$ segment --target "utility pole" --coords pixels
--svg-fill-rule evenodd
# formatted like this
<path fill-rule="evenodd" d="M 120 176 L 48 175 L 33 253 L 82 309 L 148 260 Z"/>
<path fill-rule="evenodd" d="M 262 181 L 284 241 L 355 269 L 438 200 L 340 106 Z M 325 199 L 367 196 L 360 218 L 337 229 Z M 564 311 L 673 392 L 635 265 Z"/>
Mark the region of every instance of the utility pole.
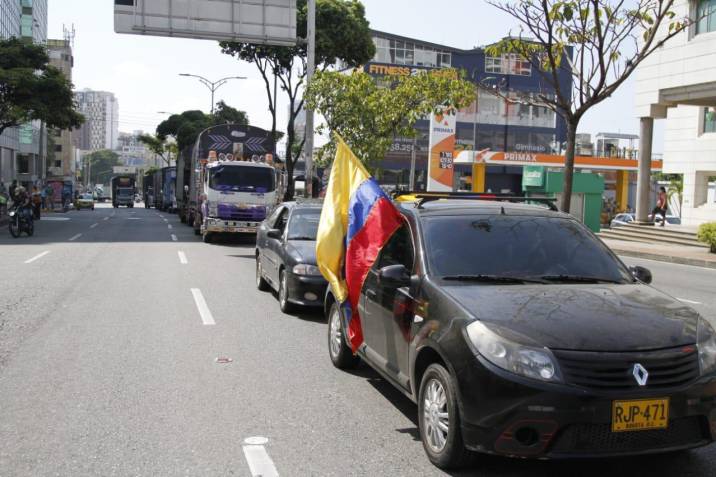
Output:
<path fill-rule="evenodd" d="M 417 143 L 417 137 L 413 137 L 412 143 L 411 160 L 410 168 L 409 187 L 409 191 L 415 191 L 415 181 L 416 165 Z"/>
<path fill-rule="evenodd" d="M 305 154 L 305 196 L 309 198 L 313 196 L 313 160 L 314 128 L 314 114 L 312 110 L 306 109 L 305 142 L 304 148 Z M 307 86 L 310 84 L 315 71 L 315 43 L 316 27 L 315 23 L 316 17 L 316 0 L 308 0 L 307 31 L 308 40 L 307 63 Z"/>
<path fill-rule="evenodd" d="M 248 78 L 244 77 L 235 76 L 223 78 L 219 80 L 213 82 L 206 78 L 202 76 L 192 74 L 182 73 L 178 76 L 188 77 L 192 77 L 196 78 L 210 90 L 211 94 L 211 113 L 213 116 L 215 109 L 215 92 L 222 86 L 226 84 L 229 80 L 234 79 L 239 79 L 241 80 Z"/>

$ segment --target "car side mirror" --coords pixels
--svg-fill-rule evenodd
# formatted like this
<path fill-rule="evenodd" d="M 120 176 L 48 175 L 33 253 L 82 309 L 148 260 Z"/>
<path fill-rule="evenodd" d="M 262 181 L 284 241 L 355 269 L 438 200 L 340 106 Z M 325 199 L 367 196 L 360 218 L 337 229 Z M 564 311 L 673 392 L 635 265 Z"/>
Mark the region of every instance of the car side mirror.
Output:
<path fill-rule="evenodd" d="M 380 269 L 378 275 L 378 281 L 380 285 L 398 288 L 399 287 L 410 285 L 411 279 L 410 275 L 405 265 L 400 264 L 387 266 Z"/>
<path fill-rule="evenodd" d="M 279 239 L 282 239 L 283 232 L 279 229 L 269 229 L 267 232 L 267 236 L 270 238 L 281 240 Z"/>
<path fill-rule="evenodd" d="M 652 273 L 646 268 L 639 266 L 629 268 L 632 274 L 635 278 L 644 283 L 649 284 L 652 282 Z"/>

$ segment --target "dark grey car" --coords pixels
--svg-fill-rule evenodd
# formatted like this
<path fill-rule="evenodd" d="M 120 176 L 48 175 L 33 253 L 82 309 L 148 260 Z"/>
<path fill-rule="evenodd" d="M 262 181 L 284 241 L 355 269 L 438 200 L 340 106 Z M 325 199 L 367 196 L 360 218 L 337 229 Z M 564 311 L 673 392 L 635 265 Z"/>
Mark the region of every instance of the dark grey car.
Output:
<path fill-rule="evenodd" d="M 262 223 L 257 232 L 256 251 L 256 281 L 258 290 L 267 290 L 271 288 L 277 291 L 281 310 L 288 313 L 296 306 L 321 306 L 327 285 L 316 264 L 316 236 L 322 203 L 314 201 L 306 202 L 286 202 L 278 206 L 271 215 Z"/>

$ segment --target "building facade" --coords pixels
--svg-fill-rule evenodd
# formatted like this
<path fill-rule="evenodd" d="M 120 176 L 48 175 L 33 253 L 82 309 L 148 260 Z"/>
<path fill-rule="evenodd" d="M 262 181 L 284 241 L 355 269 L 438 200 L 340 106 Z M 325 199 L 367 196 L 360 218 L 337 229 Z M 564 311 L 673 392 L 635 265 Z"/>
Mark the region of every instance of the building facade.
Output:
<path fill-rule="evenodd" d="M 54 178 L 62 178 L 67 181 L 74 181 L 76 177 L 76 170 L 75 149 L 72 142 L 72 130 L 65 130 L 53 129 L 48 131 L 48 175 Z M 57 40 L 50 39 L 47 43 L 48 47 L 48 54 L 50 58 L 50 64 L 61 71 L 69 80 L 72 80 L 72 70 L 74 63 L 71 41 L 69 39 Z"/>
<path fill-rule="evenodd" d="M 664 173 L 683 174 L 682 224 L 693 225 L 716 220 L 716 204 L 714 197 L 709 195 L 709 182 L 716 181 L 716 0 L 676 0 L 674 8 L 677 18 L 689 16 L 694 19 L 699 19 L 692 27 L 676 36 L 641 64 L 637 70 L 636 93 L 636 109 L 641 122 L 641 141 L 640 150 L 647 153 L 639 161 L 648 161 L 650 157 L 654 119 L 665 119 L 664 156 Z M 648 202 L 654 192 L 645 187 L 638 212 L 647 213 L 653 205 Z"/>
<path fill-rule="evenodd" d="M 373 30 L 372 34 L 376 49 L 375 58 L 364 66 L 364 71 L 375 77 L 417 74 L 426 70 L 444 68 L 455 68 L 464 72 L 467 78 L 477 84 L 489 78 L 499 84 L 507 94 L 546 92 L 538 72 L 533 71 L 530 62 L 523 61 L 514 55 L 490 58 L 482 48 L 465 50 Z M 542 153 L 559 153 L 566 136 L 566 125 L 563 119 L 547 108 L 509 102 L 480 89 L 476 102 L 458 112 L 456 136 L 457 150 L 481 150 Z M 425 184 L 428 156 L 428 138 L 429 122 L 423 119 L 415 125 L 419 133 L 416 142 L 411 138 L 397 138 L 381 167 L 382 182 L 401 186 L 407 185 L 414 143 L 416 147 L 417 187 Z M 521 193 L 522 166 L 489 166 L 486 172 L 486 191 Z M 471 172 L 469 167 L 456 166 L 456 182 L 466 188 Z M 571 75 L 566 71 L 560 71 L 560 80 L 565 91 L 571 89 Z"/>
<path fill-rule="evenodd" d="M 118 148 L 119 132 L 119 108 L 117 99 L 113 93 L 86 89 L 74 93 L 78 111 L 85 116 L 86 122 L 78 129 L 74 131 L 73 136 L 74 146 L 84 151 L 92 151 L 105 149 L 114 150 Z"/>
<path fill-rule="evenodd" d="M 40 122 L 26 123 L 17 128 L 10 128 L 0 135 L 0 181 L 6 184 L 15 179 L 27 185 L 44 178 L 46 174 L 46 131 Z M 40 44 L 45 44 L 47 37 L 47 0 L 0 0 L 0 38 L 5 39 L 13 37 L 20 38 Z"/>

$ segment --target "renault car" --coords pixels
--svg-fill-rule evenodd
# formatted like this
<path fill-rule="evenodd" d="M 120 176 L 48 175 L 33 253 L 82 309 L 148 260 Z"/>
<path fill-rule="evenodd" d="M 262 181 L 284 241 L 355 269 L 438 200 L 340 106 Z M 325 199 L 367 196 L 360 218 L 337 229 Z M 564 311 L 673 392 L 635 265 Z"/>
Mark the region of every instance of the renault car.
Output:
<path fill-rule="evenodd" d="M 337 368 L 348 368 L 363 360 L 417 404 L 419 433 L 428 459 L 441 468 L 460 467 L 480 453 L 527 458 L 560 458 L 634 455 L 684 450 L 712 443 L 716 434 L 716 335 L 713 322 L 671 296 L 649 285 L 652 275 L 642 267 L 628 268 L 587 228 L 571 216 L 544 206 L 507 200 L 426 196 L 396 203 L 405 221 L 381 252 L 364 281 L 358 309 L 365 341 L 354 356 L 345 340 L 345 319 L 330 290 L 326 297 L 329 357 Z"/>

